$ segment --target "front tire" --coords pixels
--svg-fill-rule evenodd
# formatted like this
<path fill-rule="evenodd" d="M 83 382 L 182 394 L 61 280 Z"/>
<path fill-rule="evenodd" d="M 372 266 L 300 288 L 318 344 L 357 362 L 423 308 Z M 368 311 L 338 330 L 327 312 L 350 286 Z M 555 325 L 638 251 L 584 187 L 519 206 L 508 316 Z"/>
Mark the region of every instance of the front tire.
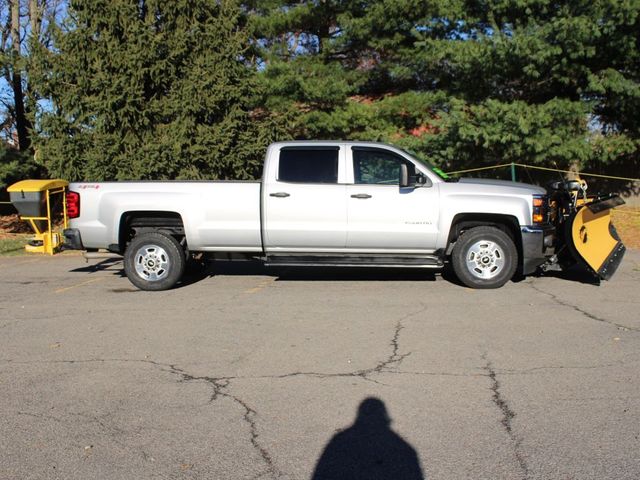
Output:
<path fill-rule="evenodd" d="M 149 291 L 158 291 L 170 289 L 180 280 L 184 272 L 186 263 L 184 251 L 177 240 L 170 235 L 158 232 L 149 232 L 134 237 L 126 249 L 124 257 L 124 266 L 127 277 L 139 289 Z"/>
<path fill-rule="evenodd" d="M 512 238 L 505 232 L 495 227 L 479 226 L 466 231 L 459 237 L 452 251 L 452 262 L 454 271 L 459 280 L 467 286 L 476 289 L 491 289 L 501 287 L 512 278 L 516 270 L 518 262 L 518 253 Z"/>

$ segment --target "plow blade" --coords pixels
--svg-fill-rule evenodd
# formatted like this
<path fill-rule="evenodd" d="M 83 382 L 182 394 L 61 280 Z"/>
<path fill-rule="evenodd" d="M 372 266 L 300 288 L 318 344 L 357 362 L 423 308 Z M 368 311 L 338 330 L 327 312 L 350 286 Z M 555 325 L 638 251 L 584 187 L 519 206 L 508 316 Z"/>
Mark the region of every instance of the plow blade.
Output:
<path fill-rule="evenodd" d="M 625 203 L 619 196 L 613 196 L 608 198 L 586 203 L 581 206 L 567 224 L 568 230 L 566 237 L 571 251 L 575 259 L 584 265 L 602 279 L 607 280 L 611 278 L 620 264 L 626 250 L 619 237 L 611 221 L 611 209 Z"/>

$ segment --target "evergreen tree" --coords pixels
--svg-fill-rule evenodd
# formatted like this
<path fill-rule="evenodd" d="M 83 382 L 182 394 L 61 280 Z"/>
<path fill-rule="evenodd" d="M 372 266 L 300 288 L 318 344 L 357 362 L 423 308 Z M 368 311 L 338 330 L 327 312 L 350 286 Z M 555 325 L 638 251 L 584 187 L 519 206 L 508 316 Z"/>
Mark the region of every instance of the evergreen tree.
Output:
<path fill-rule="evenodd" d="M 271 141 L 277 125 L 253 104 L 258 85 L 246 62 L 247 39 L 240 10 L 235 1 L 179 0 L 168 2 L 161 0 L 75 0 L 70 2 L 67 21 L 54 33 L 54 50 L 41 49 L 34 53 L 31 69 L 32 80 L 42 95 L 51 100 L 51 108 L 44 109 L 39 118 L 38 157 L 54 175 L 73 180 L 252 178 L 259 174 L 264 147 Z"/>
<path fill-rule="evenodd" d="M 267 102 L 291 116 L 291 135 L 303 138 L 337 137 L 388 141 L 409 148 L 447 170 L 509 162 L 566 166 L 571 165 L 621 167 L 627 176 L 637 177 L 640 169 L 640 125 L 637 113 L 640 106 L 640 3 L 627 1 L 547 0 L 480 1 L 476 0 L 375 0 L 354 2 L 335 0 L 293 2 L 275 0 L 247 3 L 262 75 L 269 90 Z"/>
<path fill-rule="evenodd" d="M 28 158 L 31 151 L 31 134 L 33 115 L 33 108 L 38 99 L 31 90 L 29 83 L 29 76 L 26 68 L 31 45 L 36 44 L 43 48 L 47 47 L 50 36 L 51 27 L 56 23 L 56 19 L 62 0 L 8 0 L 0 2 L 0 33 L 0 135 L 12 146 L 24 153 L 22 157 Z"/>

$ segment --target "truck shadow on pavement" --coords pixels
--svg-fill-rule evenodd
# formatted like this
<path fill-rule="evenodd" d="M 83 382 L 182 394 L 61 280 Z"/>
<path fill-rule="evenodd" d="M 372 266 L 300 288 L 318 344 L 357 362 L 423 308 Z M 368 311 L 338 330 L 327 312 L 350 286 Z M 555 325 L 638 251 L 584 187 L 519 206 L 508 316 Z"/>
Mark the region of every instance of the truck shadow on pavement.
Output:
<path fill-rule="evenodd" d="M 117 258 L 111 258 L 102 260 L 97 263 L 93 264 L 88 264 L 82 267 L 76 268 L 70 271 L 73 273 L 95 273 L 105 271 L 109 271 L 116 275 L 123 277 L 126 277 L 122 263 L 122 260 Z"/>
<path fill-rule="evenodd" d="M 197 283 L 211 277 L 227 275 L 232 276 L 265 276 L 276 277 L 276 281 L 360 281 L 373 280 L 406 281 L 435 281 L 440 272 L 420 269 L 360 268 L 332 267 L 315 268 L 295 267 L 267 267 L 258 261 L 229 262 L 223 260 L 189 265 L 182 279 L 174 288 L 178 288 Z M 74 273 L 85 273 L 110 272 L 119 277 L 126 277 L 121 259 L 106 259 L 99 262 L 71 270 Z M 441 273 L 444 279 L 456 282 L 454 274 Z"/>
<path fill-rule="evenodd" d="M 223 275 L 243 275 L 276 277 L 276 281 L 365 281 L 370 280 L 387 281 L 435 281 L 440 272 L 425 269 L 359 267 L 266 267 L 260 262 L 239 262 L 215 261 L 206 268 L 208 276 Z"/>
<path fill-rule="evenodd" d="M 556 278 L 573 282 L 597 286 L 601 283 L 600 279 L 583 267 L 579 265 L 575 265 L 565 270 L 559 271 L 552 270 L 535 274 L 535 277 L 540 278 L 550 277 L 551 278 Z"/>
<path fill-rule="evenodd" d="M 334 435 L 323 450 L 310 480 L 368 480 L 372 479 L 405 480 L 420 480 L 425 478 L 415 449 L 398 434 L 390 428 L 391 421 L 384 403 L 379 398 L 369 397 L 362 401 L 358 409 L 357 417 L 352 425 Z"/>
<path fill-rule="evenodd" d="M 233 261 L 217 260 L 206 262 L 189 264 L 182 279 L 174 288 L 181 288 L 217 276 L 265 276 L 276 277 L 276 281 L 409 281 L 434 282 L 439 277 L 457 286 L 465 287 L 457 278 L 450 265 L 446 265 L 442 271 L 437 271 L 426 269 L 395 268 L 337 267 L 266 267 L 259 261 Z M 583 268 L 576 266 L 564 271 L 549 271 L 533 275 L 538 278 L 551 277 L 585 284 L 598 285 L 600 280 Z M 110 259 L 71 270 L 74 273 L 87 273 L 110 272 L 119 277 L 126 277 L 121 259 Z M 516 283 L 520 282 L 525 277 L 516 275 L 512 281 Z"/>

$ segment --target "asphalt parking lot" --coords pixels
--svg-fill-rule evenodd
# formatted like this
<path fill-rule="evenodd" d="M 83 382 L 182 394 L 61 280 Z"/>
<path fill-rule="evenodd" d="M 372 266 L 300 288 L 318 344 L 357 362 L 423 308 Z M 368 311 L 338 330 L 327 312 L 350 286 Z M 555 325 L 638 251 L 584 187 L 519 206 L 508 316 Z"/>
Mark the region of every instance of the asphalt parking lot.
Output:
<path fill-rule="evenodd" d="M 401 479 L 640 479 L 640 251 L 629 251 L 615 278 L 597 287 L 580 274 L 528 278 L 493 291 L 473 291 L 425 271 L 267 271 L 253 265 L 219 265 L 202 276 L 191 277 L 185 286 L 166 292 L 138 292 L 123 275 L 120 262 L 85 262 L 78 256 L 0 258 L 0 479 L 260 479 L 378 478 Z"/>

